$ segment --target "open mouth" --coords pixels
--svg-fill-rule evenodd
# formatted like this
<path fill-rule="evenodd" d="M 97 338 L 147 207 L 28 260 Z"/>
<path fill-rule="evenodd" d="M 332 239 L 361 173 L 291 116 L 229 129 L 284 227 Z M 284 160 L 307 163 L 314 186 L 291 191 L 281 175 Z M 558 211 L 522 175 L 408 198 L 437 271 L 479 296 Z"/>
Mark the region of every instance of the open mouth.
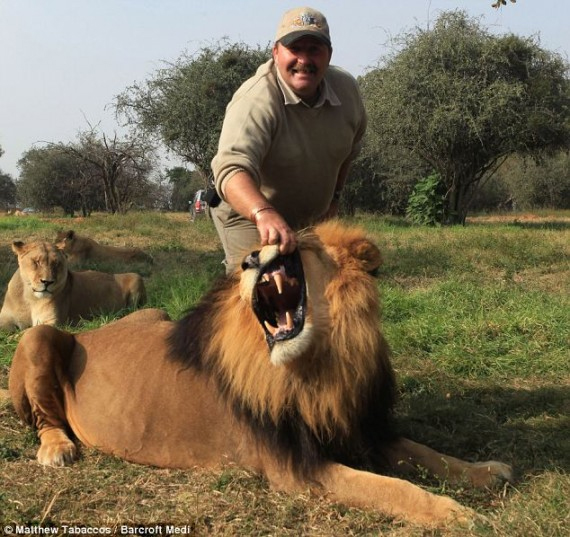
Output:
<path fill-rule="evenodd" d="M 296 337 L 303 329 L 306 311 L 306 287 L 300 253 L 297 250 L 291 254 L 277 257 L 259 268 L 257 282 L 254 288 L 252 300 L 254 311 L 265 332 L 267 342 L 271 350 L 275 343 Z"/>

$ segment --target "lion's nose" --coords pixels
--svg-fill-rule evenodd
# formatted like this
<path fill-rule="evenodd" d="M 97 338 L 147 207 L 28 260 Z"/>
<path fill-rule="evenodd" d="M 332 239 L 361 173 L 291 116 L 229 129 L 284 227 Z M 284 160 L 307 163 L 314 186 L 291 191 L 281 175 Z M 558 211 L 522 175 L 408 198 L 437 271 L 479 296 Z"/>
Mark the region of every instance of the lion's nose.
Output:
<path fill-rule="evenodd" d="M 46 288 L 50 285 L 54 283 L 54 280 L 47 280 L 41 279 L 40 281 L 43 283 Z"/>
<path fill-rule="evenodd" d="M 246 271 L 244 270 L 255 268 L 259 268 L 260 264 L 259 256 L 260 252 L 258 251 L 254 251 L 245 257 L 245 258 L 241 265 L 242 270 Z"/>

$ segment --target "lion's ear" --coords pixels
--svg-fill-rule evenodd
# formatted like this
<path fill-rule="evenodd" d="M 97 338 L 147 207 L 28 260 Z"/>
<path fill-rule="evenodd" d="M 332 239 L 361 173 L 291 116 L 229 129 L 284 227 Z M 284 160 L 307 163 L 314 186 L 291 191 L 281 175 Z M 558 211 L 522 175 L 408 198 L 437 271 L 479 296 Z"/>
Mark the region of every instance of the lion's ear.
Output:
<path fill-rule="evenodd" d="M 75 234 L 74 230 L 70 230 L 66 233 L 64 241 L 66 239 L 72 240 L 74 238 Z"/>
<path fill-rule="evenodd" d="M 22 241 L 14 241 L 12 244 L 12 251 L 17 255 L 19 255 L 22 251 L 25 245 L 26 244 Z"/>
<path fill-rule="evenodd" d="M 378 269 L 382 263 L 382 260 L 380 252 L 377 246 L 367 239 L 360 239 L 350 244 L 350 251 L 352 256 L 361 261 L 362 267 L 366 272 L 372 272 Z"/>

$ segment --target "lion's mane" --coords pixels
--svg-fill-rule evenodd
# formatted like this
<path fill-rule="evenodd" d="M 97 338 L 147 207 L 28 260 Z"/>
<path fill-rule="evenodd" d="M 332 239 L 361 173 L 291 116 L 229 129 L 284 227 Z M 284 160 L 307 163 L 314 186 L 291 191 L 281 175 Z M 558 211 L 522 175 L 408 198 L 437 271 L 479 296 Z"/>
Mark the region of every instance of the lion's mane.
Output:
<path fill-rule="evenodd" d="M 379 459 L 383 443 L 396 437 L 391 417 L 395 396 L 395 382 L 388 356 L 388 347 L 379 330 L 379 310 L 377 284 L 372 274 L 380 264 L 379 252 L 360 230 L 350 229 L 329 222 L 301 235 L 299 244 L 312 305 L 313 343 L 307 351 L 289 364 L 276 367 L 270 362 L 267 344 L 251 307 L 240 296 L 238 275 L 222 278 L 194 309 L 179 321 L 170 339 L 171 357 L 210 376 L 238 419 L 246 423 L 254 434 L 285 462 L 290 461 L 297 472 L 309 474 L 326 459 L 364 468 L 377 468 L 383 461 Z"/>

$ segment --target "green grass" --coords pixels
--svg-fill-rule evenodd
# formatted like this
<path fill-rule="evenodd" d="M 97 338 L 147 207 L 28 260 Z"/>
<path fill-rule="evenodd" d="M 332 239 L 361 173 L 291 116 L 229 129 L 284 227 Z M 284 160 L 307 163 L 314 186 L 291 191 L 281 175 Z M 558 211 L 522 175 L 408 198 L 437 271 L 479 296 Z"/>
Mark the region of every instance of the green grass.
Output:
<path fill-rule="evenodd" d="M 188 525 L 196 535 L 336 535 L 552 537 L 569 535 L 570 445 L 570 212 L 544 212 L 533 215 L 491 215 L 471 220 L 467 227 L 429 229 L 414 227 L 399 219 L 360 215 L 347 221 L 364 227 L 380 246 L 385 260 L 377 282 L 382 301 L 382 329 L 390 343 L 401 396 L 396 410 L 403 433 L 445 452 L 472 460 L 499 459 L 514 465 L 518 479 L 516 484 L 497 491 L 471 491 L 418 475 L 417 482 L 432 491 L 446 493 L 486 516 L 471 529 L 431 531 L 392 521 L 381 515 L 330 503 L 309 493 L 293 495 L 271 491 L 264 480 L 244 470 L 230 467 L 217 471 L 180 471 L 141 467 L 84 448 L 79 461 L 67 470 L 42 469 L 34 462 L 37 440 L 33 432 L 19 424 L 8 403 L 0 406 L 0 522 L 98 525 L 173 523 Z M 114 216 L 96 214 L 83 220 L 45 215 L 22 218 L 0 217 L 0 295 L 17 265 L 9 246 L 12 240 L 52 239 L 59 229 L 71 229 L 110 244 L 139 246 L 153 255 L 154 265 L 133 265 L 145 278 L 150 306 L 163 308 L 175 319 L 197 302 L 218 275 L 223 274 L 221 248 L 211 222 L 202 218 L 190 224 L 187 214 L 133 213 Z M 0 388 L 6 387 L 10 361 L 20 335 L 0 335 Z M 87 330 L 113 320 L 107 316 L 84 323 L 72 330 Z M 101 270 L 124 271 L 121 265 L 110 264 L 93 267 Z"/>
<path fill-rule="evenodd" d="M 19 236 L 23 236 L 38 230 L 50 230 L 55 229 L 52 223 L 34 216 L 27 216 L 25 217 L 0 217 L 0 232 L 12 232 L 15 240 L 19 240 Z"/>
<path fill-rule="evenodd" d="M 407 290 L 385 286 L 383 293 L 384 324 L 387 337 L 394 349 L 395 359 L 400 356 L 413 356 L 417 359 L 430 360 L 443 371 L 465 378 L 481 378 L 508 379 L 514 377 L 539 377 L 555 380 L 562 374 L 570 377 L 570 362 L 567 351 L 570 338 L 570 324 L 568 320 L 570 301 L 567 296 L 551 296 L 539 291 L 527 291 L 520 286 L 491 283 L 485 286 L 475 282 L 449 281 L 433 284 L 427 289 Z"/>

